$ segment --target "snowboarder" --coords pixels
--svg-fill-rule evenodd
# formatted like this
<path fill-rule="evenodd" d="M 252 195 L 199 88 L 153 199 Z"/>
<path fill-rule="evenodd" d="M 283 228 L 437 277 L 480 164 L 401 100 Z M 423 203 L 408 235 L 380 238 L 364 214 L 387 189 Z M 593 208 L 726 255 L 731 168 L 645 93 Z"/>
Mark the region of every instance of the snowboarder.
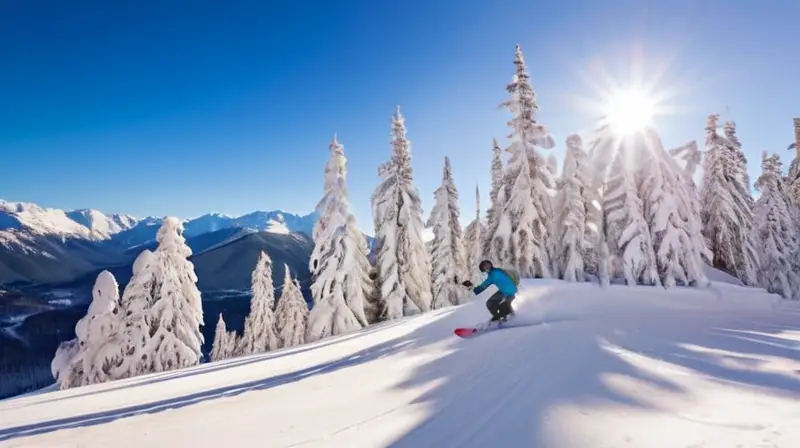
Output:
<path fill-rule="evenodd" d="M 499 290 L 489 298 L 486 303 L 487 308 L 492 315 L 491 321 L 507 320 L 509 316 L 513 317 L 514 311 L 512 307 L 512 302 L 515 298 L 518 290 L 517 286 L 519 282 L 516 272 L 511 273 L 503 269 L 495 268 L 490 260 L 482 260 L 479 265 L 479 270 L 487 274 L 486 280 L 479 285 L 474 287 L 473 291 L 476 295 L 479 294 L 491 285 L 495 285 Z M 468 288 L 473 288 L 472 282 L 468 280 L 461 284 Z"/>

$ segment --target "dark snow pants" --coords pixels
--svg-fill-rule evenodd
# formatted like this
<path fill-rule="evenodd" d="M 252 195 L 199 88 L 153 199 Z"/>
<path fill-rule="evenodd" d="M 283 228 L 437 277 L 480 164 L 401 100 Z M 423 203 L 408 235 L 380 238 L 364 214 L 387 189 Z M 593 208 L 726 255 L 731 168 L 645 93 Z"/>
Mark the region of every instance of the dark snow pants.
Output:
<path fill-rule="evenodd" d="M 516 297 L 513 296 L 507 297 L 498 291 L 491 296 L 486 302 L 486 306 L 494 318 L 498 319 L 506 316 L 512 313 L 511 301 Z"/>

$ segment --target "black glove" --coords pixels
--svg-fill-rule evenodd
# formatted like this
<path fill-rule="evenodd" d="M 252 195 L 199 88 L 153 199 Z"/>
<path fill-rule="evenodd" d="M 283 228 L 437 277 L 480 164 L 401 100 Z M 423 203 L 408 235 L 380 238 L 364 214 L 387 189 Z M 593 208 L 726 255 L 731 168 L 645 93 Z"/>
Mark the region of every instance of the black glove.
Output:
<path fill-rule="evenodd" d="M 463 282 L 462 281 L 462 285 L 468 288 L 469 288 L 473 287 L 473 283 L 471 281 L 467 280 Z"/>

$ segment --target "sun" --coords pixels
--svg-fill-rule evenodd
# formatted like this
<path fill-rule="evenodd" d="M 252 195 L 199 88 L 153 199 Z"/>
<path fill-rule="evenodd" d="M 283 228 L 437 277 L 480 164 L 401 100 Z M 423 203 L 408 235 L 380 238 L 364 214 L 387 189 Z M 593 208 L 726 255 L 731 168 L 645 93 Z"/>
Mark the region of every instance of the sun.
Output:
<path fill-rule="evenodd" d="M 623 136 L 629 135 L 643 130 L 653 125 L 653 119 L 656 113 L 657 105 L 655 99 L 641 88 L 629 87 L 631 88 L 620 89 L 615 92 L 608 98 L 608 102 L 605 106 L 605 120 L 615 134 Z"/>

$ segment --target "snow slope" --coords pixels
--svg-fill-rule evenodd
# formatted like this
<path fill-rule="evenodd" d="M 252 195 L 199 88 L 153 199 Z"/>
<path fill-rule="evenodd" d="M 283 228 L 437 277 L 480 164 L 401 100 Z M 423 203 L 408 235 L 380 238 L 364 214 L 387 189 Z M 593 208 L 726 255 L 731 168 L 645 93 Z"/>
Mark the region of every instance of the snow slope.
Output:
<path fill-rule="evenodd" d="M 72 390 L 38 393 L 0 401 L 0 446 L 140 446 L 399 447 L 672 447 L 798 447 L 800 441 L 800 308 L 758 290 L 717 283 L 709 291 L 615 286 L 605 289 L 589 284 L 569 285 L 558 281 L 526 280 L 518 302 L 518 317 L 508 327 L 464 341 L 451 335 L 454 327 L 484 320 L 483 297 L 460 307 L 448 308 L 286 350 Z"/>

